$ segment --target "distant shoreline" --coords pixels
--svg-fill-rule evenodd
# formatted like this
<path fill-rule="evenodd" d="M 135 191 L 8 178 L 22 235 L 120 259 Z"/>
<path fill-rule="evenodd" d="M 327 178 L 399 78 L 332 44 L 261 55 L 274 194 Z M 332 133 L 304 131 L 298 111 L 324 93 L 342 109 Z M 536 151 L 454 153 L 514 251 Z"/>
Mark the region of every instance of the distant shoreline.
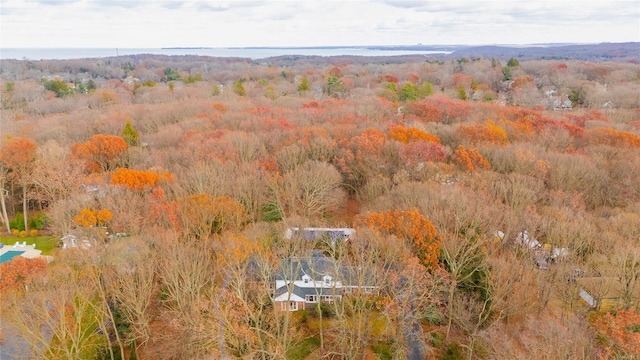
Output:
<path fill-rule="evenodd" d="M 212 47 L 162 47 L 161 50 L 202 50 L 213 49 Z"/>

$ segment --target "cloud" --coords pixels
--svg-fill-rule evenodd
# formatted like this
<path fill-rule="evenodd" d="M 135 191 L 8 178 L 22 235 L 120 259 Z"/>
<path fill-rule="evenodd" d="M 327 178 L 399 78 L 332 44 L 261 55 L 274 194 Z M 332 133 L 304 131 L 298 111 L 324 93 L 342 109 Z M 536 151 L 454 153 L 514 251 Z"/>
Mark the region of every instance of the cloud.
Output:
<path fill-rule="evenodd" d="M 40 4 L 51 6 L 63 6 L 79 2 L 82 0 L 27 0 L 27 2 L 35 3 Z"/>
<path fill-rule="evenodd" d="M 161 3 L 161 6 L 166 9 L 175 10 L 177 10 L 184 6 L 186 2 L 182 1 L 165 1 Z"/>
<path fill-rule="evenodd" d="M 571 42 L 638 41 L 638 20 L 640 16 L 636 1 L 572 1 L 568 0 L 540 1 L 507 0 L 497 1 L 460 1 L 360 0 L 356 1 L 312 0 L 243 1 L 238 0 L 1 0 L 0 27 L 3 47 L 145 47 L 184 46 L 195 43 L 199 46 L 225 47 L 244 46 L 298 46 L 408 44 L 471 44 Z M 46 3 L 46 17 L 41 11 Z"/>
<path fill-rule="evenodd" d="M 136 0 L 93 0 L 89 3 L 97 7 L 114 8 L 122 8 L 131 9 L 139 7 L 144 4 L 149 2 L 142 1 Z"/>
<path fill-rule="evenodd" d="M 209 3 L 201 2 L 197 2 L 196 8 L 200 11 L 215 12 L 221 12 L 229 10 L 229 7 L 225 5 L 217 5 L 213 6 L 208 4 Z"/>

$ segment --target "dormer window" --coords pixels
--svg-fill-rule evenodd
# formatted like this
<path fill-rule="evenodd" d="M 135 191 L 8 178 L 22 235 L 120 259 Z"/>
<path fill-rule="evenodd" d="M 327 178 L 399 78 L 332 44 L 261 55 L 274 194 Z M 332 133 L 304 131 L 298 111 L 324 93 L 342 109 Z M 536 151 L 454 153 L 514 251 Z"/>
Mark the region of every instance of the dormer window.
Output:
<path fill-rule="evenodd" d="M 303 282 L 306 284 L 308 284 L 309 283 L 311 278 L 309 278 L 311 277 L 307 275 L 303 275 L 302 278 Z"/>
<path fill-rule="evenodd" d="M 330 285 L 332 280 L 332 277 L 327 275 L 323 277 L 323 278 L 325 285 Z"/>

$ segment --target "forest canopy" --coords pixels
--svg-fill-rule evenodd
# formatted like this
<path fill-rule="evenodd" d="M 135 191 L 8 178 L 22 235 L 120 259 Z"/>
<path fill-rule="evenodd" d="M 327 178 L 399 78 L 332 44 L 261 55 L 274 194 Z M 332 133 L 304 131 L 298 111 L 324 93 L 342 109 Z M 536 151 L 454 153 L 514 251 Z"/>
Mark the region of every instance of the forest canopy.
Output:
<path fill-rule="evenodd" d="M 0 174 L 3 240 L 6 246 L 30 235 L 75 236 L 80 246 L 50 250 L 50 263 L 20 257 L 0 265 L 0 296 L 3 313 L 32 356 L 52 358 L 178 358 L 313 359 L 321 357 L 391 359 L 414 353 L 425 358 L 634 358 L 640 351 L 638 312 L 640 287 L 640 64 L 629 62 L 484 57 L 380 59 L 346 58 L 229 59 L 191 56 L 167 57 L 149 55 L 98 59 L 2 61 L 0 76 L 1 107 Z M 353 284 L 347 293 L 307 293 L 305 311 L 294 302 L 277 303 L 276 282 L 299 272 L 289 264 L 325 264 L 325 284 Z M 356 229 L 350 240 L 284 238 L 286 229 Z"/>

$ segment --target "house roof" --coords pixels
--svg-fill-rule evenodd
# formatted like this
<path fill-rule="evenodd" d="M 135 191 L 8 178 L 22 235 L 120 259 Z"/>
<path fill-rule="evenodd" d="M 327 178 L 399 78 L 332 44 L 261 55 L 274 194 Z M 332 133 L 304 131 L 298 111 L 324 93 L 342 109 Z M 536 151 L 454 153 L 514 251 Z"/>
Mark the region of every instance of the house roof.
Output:
<path fill-rule="evenodd" d="M 310 277 L 311 280 L 322 281 L 324 276 L 327 275 L 334 277 L 338 275 L 339 268 L 331 258 L 322 256 L 313 256 L 309 258 L 291 257 L 282 261 L 278 270 L 276 278 L 278 280 L 301 280 L 305 275 Z"/>
<path fill-rule="evenodd" d="M 285 232 L 285 238 L 288 239 L 296 238 L 300 237 L 304 240 L 316 240 L 321 239 L 326 236 L 333 241 L 346 238 L 350 238 L 356 231 L 352 228 L 303 228 L 302 231 L 297 227 L 293 228 L 288 228 Z"/>
<path fill-rule="evenodd" d="M 576 279 L 577 283 L 588 293 L 591 295 L 595 295 L 598 291 L 603 299 L 619 299 L 623 291 L 623 286 L 615 277 L 611 276 L 611 277 L 604 276 L 602 277 L 585 277 Z M 640 298 L 640 284 L 633 289 L 632 297 L 636 298 Z"/>
<path fill-rule="evenodd" d="M 278 302 L 285 301 L 291 301 L 302 302 L 306 299 L 299 296 L 295 294 L 297 293 L 294 290 L 290 295 L 289 293 L 285 291 L 274 299 L 274 300 Z"/>
<path fill-rule="evenodd" d="M 316 255 L 306 258 L 294 257 L 288 258 L 282 261 L 276 276 L 276 286 L 274 295 L 276 301 L 285 301 L 289 293 L 294 294 L 302 299 L 307 295 L 317 295 L 332 294 L 336 292 L 341 292 L 343 288 L 362 287 L 376 287 L 375 272 L 368 268 L 355 266 L 338 266 L 333 259 L 329 257 Z"/>

